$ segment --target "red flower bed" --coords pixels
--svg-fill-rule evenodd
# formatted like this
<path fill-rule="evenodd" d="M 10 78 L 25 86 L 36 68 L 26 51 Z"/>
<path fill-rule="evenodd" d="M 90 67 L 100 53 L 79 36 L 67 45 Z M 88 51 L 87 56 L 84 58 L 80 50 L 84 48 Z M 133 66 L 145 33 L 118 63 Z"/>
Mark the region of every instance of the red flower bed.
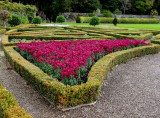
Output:
<path fill-rule="evenodd" d="M 67 85 L 72 85 L 81 84 L 81 82 L 86 82 L 88 73 L 91 67 L 94 63 L 105 55 L 113 52 L 127 49 L 144 45 L 149 45 L 144 42 L 145 41 L 137 40 L 125 39 L 127 40 L 88 40 L 68 41 L 54 41 L 46 42 L 42 41 L 42 42 L 21 43 L 17 44 L 16 50 L 25 58 L 33 63 L 40 68 L 45 72 Z"/>

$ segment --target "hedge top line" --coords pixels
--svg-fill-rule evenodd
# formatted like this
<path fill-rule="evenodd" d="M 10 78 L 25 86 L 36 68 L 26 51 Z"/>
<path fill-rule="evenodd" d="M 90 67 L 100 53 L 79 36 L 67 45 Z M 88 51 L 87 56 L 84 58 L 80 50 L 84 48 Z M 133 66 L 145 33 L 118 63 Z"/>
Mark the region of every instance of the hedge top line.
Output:
<path fill-rule="evenodd" d="M 127 23 L 140 24 L 138 23 L 142 24 L 146 24 L 144 23 L 149 24 L 158 24 L 159 23 L 159 19 L 153 18 L 154 19 L 146 18 L 117 18 L 119 24 L 120 23 Z M 99 17 L 101 23 L 113 23 L 114 18 Z M 91 18 L 93 17 L 79 17 L 80 21 L 80 23 L 89 23 Z"/>

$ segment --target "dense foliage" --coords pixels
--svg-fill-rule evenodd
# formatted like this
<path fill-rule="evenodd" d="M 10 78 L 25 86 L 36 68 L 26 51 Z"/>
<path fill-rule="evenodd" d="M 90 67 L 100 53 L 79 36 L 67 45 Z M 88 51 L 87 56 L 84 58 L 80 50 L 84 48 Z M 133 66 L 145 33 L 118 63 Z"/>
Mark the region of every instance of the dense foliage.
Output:
<path fill-rule="evenodd" d="M 19 15 L 13 14 L 12 17 L 12 19 L 7 22 L 12 26 L 20 25 L 22 22 L 21 17 Z"/>
<path fill-rule="evenodd" d="M 36 12 L 37 12 L 37 8 L 35 6 L 31 5 L 24 5 L 20 3 L 17 3 L 13 2 L 13 3 L 7 1 L 7 0 L 5 1 L 0 1 L 0 9 L 9 11 L 11 14 L 15 14 L 20 15 L 27 16 L 30 22 L 31 22 L 33 17 L 34 17 Z"/>
<path fill-rule="evenodd" d="M 116 26 L 118 22 L 117 17 L 115 17 L 113 21 L 113 24 Z"/>
<path fill-rule="evenodd" d="M 11 19 L 11 15 L 8 11 L 4 10 L 1 10 L 0 13 L 0 21 L 4 22 L 3 23 L 3 27 L 6 27 L 6 22 Z"/>
<path fill-rule="evenodd" d="M 34 17 L 32 22 L 35 24 L 41 24 L 42 22 L 42 21 L 41 17 L 37 16 L 35 17 Z"/>
<path fill-rule="evenodd" d="M 95 26 L 100 24 L 100 19 L 99 18 L 95 16 L 96 17 L 91 18 L 89 22 L 89 24 Z"/>
<path fill-rule="evenodd" d="M 65 22 L 65 20 L 66 20 L 64 16 L 61 15 L 57 16 L 56 21 L 56 22 L 61 23 Z"/>
<path fill-rule="evenodd" d="M 144 41 L 138 40 L 133 40 L 127 39 L 125 40 L 113 40 L 115 41 L 107 40 L 88 40 L 68 41 L 54 41 L 46 42 L 42 41 L 42 42 L 21 43 L 18 44 L 16 50 L 25 58 L 33 63 L 40 68 L 45 72 L 50 75 L 54 78 L 56 78 L 60 81 L 66 85 L 74 85 L 81 84 L 81 82 L 86 82 L 87 80 L 88 73 L 93 64 L 105 55 L 117 51 L 124 50 L 142 45 L 147 45 Z"/>
<path fill-rule="evenodd" d="M 112 13 L 117 9 L 121 10 L 119 13 L 124 10 L 122 6 L 123 6 L 120 0 L 82 0 L 44 0 L 46 1 L 40 0 L 12 0 L 16 2 L 21 2 L 25 4 L 32 4 L 37 6 L 40 12 L 44 12 L 46 15 L 46 17 L 50 19 L 55 21 L 57 16 L 61 13 L 66 12 L 91 13 L 96 10 L 99 9 L 102 11 L 105 10 L 110 10 Z M 149 15 L 151 10 L 154 9 L 155 9 L 159 12 L 160 12 L 160 8 L 159 10 L 160 4 L 160 0 L 129 0 L 129 4 L 131 4 L 126 6 L 130 6 L 125 11 L 127 14 L 145 14 Z"/>

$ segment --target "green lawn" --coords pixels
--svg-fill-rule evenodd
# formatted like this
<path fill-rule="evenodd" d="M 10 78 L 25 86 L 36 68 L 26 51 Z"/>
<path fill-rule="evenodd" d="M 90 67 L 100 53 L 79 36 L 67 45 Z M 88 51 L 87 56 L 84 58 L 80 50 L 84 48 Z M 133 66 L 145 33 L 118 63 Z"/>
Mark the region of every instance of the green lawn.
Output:
<path fill-rule="evenodd" d="M 160 30 L 160 24 L 118 24 L 116 27 L 123 28 L 133 29 L 137 29 L 152 30 Z M 61 23 L 64 25 L 73 25 L 86 26 L 90 26 L 89 23 L 80 23 L 70 22 Z M 110 27 L 115 27 L 113 24 L 103 23 L 99 24 L 102 25 L 108 25 Z M 59 22 L 58 24 L 60 24 Z"/>
<path fill-rule="evenodd" d="M 138 29 L 151 30 L 160 30 L 160 24 L 118 24 L 117 27 L 123 28 L 134 29 Z M 112 27 L 114 26 L 111 24 L 107 24 Z"/>

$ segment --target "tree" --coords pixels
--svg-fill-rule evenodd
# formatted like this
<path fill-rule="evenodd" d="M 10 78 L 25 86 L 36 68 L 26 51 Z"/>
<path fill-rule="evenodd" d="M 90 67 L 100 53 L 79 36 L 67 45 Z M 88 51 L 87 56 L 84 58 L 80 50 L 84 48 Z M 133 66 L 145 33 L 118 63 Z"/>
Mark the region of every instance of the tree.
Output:
<path fill-rule="evenodd" d="M 131 7 L 131 3 L 130 0 L 119 0 L 121 4 L 121 9 L 122 9 L 124 14 L 125 14 L 127 9 L 128 11 Z"/>
<path fill-rule="evenodd" d="M 95 16 L 96 17 L 92 17 L 89 23 L 91 25 L 95 26 L 100 24 L 100 19 L 99 18 Z"/>
<path fill-rule="evenodd" d="M 117 18 L 116 16 L 113 21 L 113 23 L 116 27 L 118 22 Z"/>
<path fill-rule="evenodd" d="M 35 24 L 41 24 L 42 22 L 42 20 L 40 16 L 35 16 L 37 17 L 34 17 L 32 22 Z"/>
<path fill-rule="evenodd" d="M 20 16 L 16 14 L 12 14 L 12 20 L 9 20 L 8 23 L 12 26 L 20 25 L 22 23 L 21 18 Z"/>
<path fill-rule="evenodd" d="M 119 0 L 100 0 L 101 6 L 102 4 L 102 9 L 106 9 L 111 11 L 112 12 L 116 10 L 114 9 L 119 9 L 120 4 Z"/>
<path fill-rule="evenodd" d="M 0 13 L 0 19 L 3 23 L 3 27 L 6 28 L 6 22 L 11 19 L 11 15 L 8 11 L 4 10 L 1 10 Z"/>
<path fill-rule="evenodd" d="M 154 10 L 155 8 L 160 14 L 160 8 L 159 10 L 160 6 L 160 0 L 155 0 L 153 6 Z"/>
<path fill-rule="evenodd" d="M 57 15 L 56 22 L 63 24 L 61 23 L 65 22 L 65 20 L 66 20 L 64 16 L 60 15 L 58 17 Z"/>
<path fill-rule="evenodd" d="M 139 15 L 143 14 L 141 15 L 145 14 L 149 14 L 150 13 L 150 9 L 152 8 L 154 0 L 132 0 L 132 12 L 135 14 L 141 14 Z"/>
<path fill-rule="evenodd" d="M 73 0 L 65 0 L 65 11 L 67 12 L 71 12 L 72 10 L 72 5 L 71 7 L 72 1 Z"/>
<path fill-rule="evenodd" d="M 73 0 L 72 3 L 72 8 L 74 12 L 87 13 L 91 13 L 96 10 L 99 9 L 101 9 L 101 5 L 99 0 Z"/>
<path fill-rule="evenodd" d="M 150 14 L 151 14 L 153 18 L 157 18 L 158 14 L 157 10 L 156 9 L 152 9 Z"/>

